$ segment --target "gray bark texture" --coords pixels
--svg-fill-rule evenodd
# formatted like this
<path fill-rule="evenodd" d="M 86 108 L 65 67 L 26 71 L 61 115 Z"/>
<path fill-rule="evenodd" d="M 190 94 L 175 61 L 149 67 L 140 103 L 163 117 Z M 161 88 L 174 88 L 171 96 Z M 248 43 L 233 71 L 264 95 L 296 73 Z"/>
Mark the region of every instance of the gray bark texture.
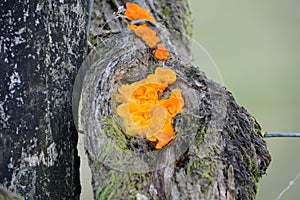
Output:
<path fill-rule="evenodd" d="M 162 39 L 164 44 L 170 52 L 170 56 L 164 63 L 153 58 L 151 51 L 135 34 L 127 29 L 125 20 L 116 14 L 121 6 L 125 6 L 125 1 L 95 1 L 92 15 L 90 41 L 97 43 L 97 47 L 90 54 L 83 65 L 85 77 L 82 84 L 81 99 L 82 108 L 80 112 L 79 127 L 85 134 L 85 147 L 87 151 L 92 172 L 94 194 L 96 199 L 220 199 L 255 199 L 258 181 L 266 171 L 271 159 L 261 134 L 261 128 L 254 118 L 241 106 L 237 104 L 232 95 L 223 87 L 206 78 L 189 60 L 189 43 L 191 27 L 189 6 L 187 1 L 179 1 L 175 0 L 165 1 L 136 0 L 131 2 L 148 9 L 157 22 L 150 24 Z M 177 73 L 177 82 L 168 89 L 180 88 L 185 101 L 184 112 L 176 117 L 174 123 L 177 138 L 161 150 L 152 150 L 142 138 L 130 137 L 125 135 L 121 120 L 116 114 L 116 106 L 115 95 L 121 85 L 139 81 L 154 71 L 157 66 L 167 66 Z"/>
<path fill-rule="evenodd" d="M 72 87 L 77 72 L 86 52 L 86 39 L 88 16 L 88 1 L 84 0 L 71 1 L 67 0 L 44 0 L 28 1 L 1 1 L 0 6 L 0 107 L 0 183 L 7 189 L 20 195 L 28 200 L 35 199 L 79 199 L 80 190 L 79 173 L 79 159 L 76 148 L 77 140 L 77 133 L 73 122 L 71 105 Z"/>

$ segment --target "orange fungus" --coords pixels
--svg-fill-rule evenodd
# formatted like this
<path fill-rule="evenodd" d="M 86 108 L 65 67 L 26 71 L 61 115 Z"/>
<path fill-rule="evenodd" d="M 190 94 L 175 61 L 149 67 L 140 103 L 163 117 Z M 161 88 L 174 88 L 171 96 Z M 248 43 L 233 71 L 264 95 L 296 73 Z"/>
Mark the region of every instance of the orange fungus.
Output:
<path fill-rule="evenodd" d="M 128 25 L 132 27 L 129 27 L 129 29 L 133 30 L 137 36 L 141 38 L 148 46 L 152 48 L 156 46 L 158 41 L 161 40 L 156 36 L 156 32 L 149 27 L 148 26 L 147 24 L 144 24 L 134 27 L 132 25 Z"/>
<path fill-rule="evenodd" d="M 136 4 L 132 4 L 128 2 L 126 4 L 126 10 L 124 14 L 124 16 L 126 16 L 128 20 L 138 20 L 142 19 L 151 21 L 155 21 L 155 19 L 149 15 L 148 10 L 143 8 L 142 8 Z"/>
<path fill-rule="evenodd" d="M 166 50 L 162 44 L 158 44 L 156 49 L 154 50 L 153 51 L 155 58 L 157 58 L 159 60 L 166 60 L 168 58 L 169 54 L 167 50 Z"/>
<path fill-rule="evenodd" d="M 138 25 L 132 24 L 128 25 L 128 28 L 133 31 L 134 31 L 136 35 L 142 39 L 149 47 L 154 49 L 153 51 L 154 57 L 158 59 L 159 60 L 165 60 L 168 58 L 169 54 L 168 52 L 162 44 L 157 44 L 160 40 L 160 38 L 156 36 L 156 32 L 150 28 L 146 23 Z M 147 20 L 155 22 L 154 18 L 150 16 L 148 10 L 140 7 L 136 4 L 132 4 L 127 2 L 126 5 L 126 10 L 124 14 L 124 15 L 129 21 L 136 20 Z"/>
<path fill-rule="evenodd" d="M 117 108 L 117 114 L 123 118 L 125 129 L 126 132 L 135 136 L 145 136 L 150 142 L 154 144 L 156 149 L 159 149 L 163 147 L 176 137 L 172 125 L 174 116 L 183 111 L 184 101 L 181 94 L 181 90 L 175 89 L 171 92 L 170 97 L 166 99 L 160 99 L 159 95 L 163 94 L 168 85 L 174 83 L 176 80 L 176 74 L 170 69 L 163 69 L 158 67 L 153 74 L 148 75 L 146 78 L 128 85 L 123 85 L 119 88 L 119 92 L 116 98 L 116 102 L 121 103 Z"/>

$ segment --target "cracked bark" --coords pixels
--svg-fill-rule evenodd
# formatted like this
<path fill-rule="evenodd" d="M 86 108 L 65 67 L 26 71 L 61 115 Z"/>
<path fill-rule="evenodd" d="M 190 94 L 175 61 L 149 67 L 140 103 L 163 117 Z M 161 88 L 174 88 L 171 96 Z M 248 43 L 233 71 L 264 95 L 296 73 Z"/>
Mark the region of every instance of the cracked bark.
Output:
<path fill-rule="evenodd" d="M 50 1 L 31 1 L 21 2 L 1 1 L 0 6 L 0 64 L 0 148 L 0 183 L 10 190 L 19 194 L 26 199 L 78 199 L 80 194 L 79 171 L 79 159 L 76 148 L 77 134 L 72 118 L 71 103 L 72 87 L 75 76 L 86 52 L 86 30 L 88 7 L 88 2 L 84 0 L 68 1 L 48 0 Z"/>
<path fill-rule="evenodd" d="M 178 141 L 185 140 L 189 147 L 183 152 L 179 152 L 180 146 L 175 142 L 162 149 L 157 155 L 156 164 L 142 160 L 131 167 L 127 160 L 118 160 L 118 150 L 103 145 L 103 139 L 107 144 L 115 140 L 109 134 L 115 134 L 119 129 L 108 125 L 119 124 L 116 120 L 108 117 L 114 116 L 114 99 L 113 95 L 121 84 L 138 81 L 153 71 L 156 66 L 160 66 L 163 64 L 154 59 L 141 40 L 126 29 L 126 25 L 123 20 L 113 15 L 121 5 L 125 5 L 125 1 L 95 1 L 91 25 L 91 40 L 98 41 L 98 46 L 87 59 L 86 67 L 88 68 L 83 85 L 82 98 L 81 127 L 85 134 L 85 147 L 89 157 L 92 173 L 94 193 L 97 199 L 128 199 L 132 198 L 167 199 L 254 199 L 257 191 L 257 184 L 261 176 L 265 173 L 271 159 L 265 143 L 261 135 L 261 128 L 254 118 L 241 106 L 237 104 L 232 95 L 223 87 L 208 79 L 195 67 L 187 59 L 190 52 L 189 41 L 191 28 L 189 7 L 187 1 L 145 1 L 138 0 L 132 1 L 149 10 L 151 14 L 162 26 L 155 27 L 156 32 L 163 33 L 165 42 L 171 54 L 165 64 L 177 73 L 178 80 L 175 86 L 182 89 L 185 100 L 185 109 L 193 112 L 189 119 L 179 116 L 175 121 L 176 132 Z M 127 150 L 133 154 L 135 146 L 131 146 Z M 120 136 L 126 145 L 133 141 L 128 141 Z M 139 139 L 135 139 L 134 144 L 140 144 Z M 142 172 L 142 167 L 146 170 L 139 174 L 135 170 Z M 111 160 L 103 157 L 111 157 Z M 190 131 L 188 136 L 186 131 Z"/>

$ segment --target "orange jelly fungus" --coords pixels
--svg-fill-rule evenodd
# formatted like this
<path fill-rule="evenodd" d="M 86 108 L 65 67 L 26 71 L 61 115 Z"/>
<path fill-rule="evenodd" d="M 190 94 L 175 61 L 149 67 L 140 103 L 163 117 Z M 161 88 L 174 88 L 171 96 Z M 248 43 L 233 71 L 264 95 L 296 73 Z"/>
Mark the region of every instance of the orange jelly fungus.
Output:
<path fill-rule="evenodd" d="M 128 20 L 136 20 L 143 19 L 151 21 L 157 21 L 152 17 L 150 16 L 147 9 L 142 8 L 136 4 L 132 4 L 128 2 L 126 4 L 126 10 L 124 14 L 124 16 L 126 16 Z"/>
<path fill-rule="evenodd" d="M 153 51 L 155 57 L 160 60 L 166 60 L 168 58 L 169 54 L 167 50 L 166 50 L 162 44 L 158 44 L 156 49 L 154 50 Z"/>
<path fill-rule="evenodd" d="M 174 116 L 183 111 L 184 101 L 181 94 L 181 90 L 177 89 L 172 90 L 170 97 L 167 99 L 160 99 L 159 94 L 164 92 L 168 85 L 174 83 L 176 80 L 176 74 L 170 69 L 164 69 L 157 67 L 154 74 L 148 75 L 145 79 L 131 84 L 122 85 L 119 89 L 119 93 L 116 97 L 116 102 L 121 103 L 117 108 L 117 114 L 123 118 L 125 129 L 126 132 L 135 136 L 144 136 L 151 142 L 154 144 L 156 149 L 160 149 L 166 145 L 176 137 L 172 126 L 173 118 Z"/>
<path fill-rule="evenodd" d="M 156 32 L 150 28 L 147 24 L 142 24 L 138 25 L 128 25 L 129 29 L 134 31 L 136 35 L 142 39 L 150 48 L 154 48 L 153 53 L 155 58 L 159 60 L 165 60 L 168 58 L 169 54 L 162 44 L 157 44 L 160 40 L 160 38 L 156 36 Z M 126 3 L 126 10 L 124 14 L 124 16 L 126 16 L 128 20 L 145 20 L 154 21 L 155 23 L 155 19 L 151 17 L 146 9 L 140 7 L 136 4 Z"/>
<path fill-rule="evenodd" d="M 147 24 L 142 24 L 138 26 L 134 25 L 129 25 L 128 27 L 129 29 L 134 31 L 136 35 L 142 39 L 148 46 L 152 48 L 156 47 L 157 43 L 160 39 L 160 38 L 156 36 L 156 32 L 149 27 L 148 26 Z"/>

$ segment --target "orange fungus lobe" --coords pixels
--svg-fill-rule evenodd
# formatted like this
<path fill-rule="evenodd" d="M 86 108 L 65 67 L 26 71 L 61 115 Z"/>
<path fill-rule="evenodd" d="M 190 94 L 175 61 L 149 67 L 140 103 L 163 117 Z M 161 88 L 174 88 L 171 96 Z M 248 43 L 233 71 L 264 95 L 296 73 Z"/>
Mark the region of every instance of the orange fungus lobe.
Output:
<path fill-rule="evenodd" d="M 162 44 L 158 44 L 156 49 L 154 50 L 153 50 L 155 58 L 157 58 L 159 60 L 166 60 L 168 58 L 169 54 L 167 50 L 166 50 Z"/>
<path fill-rule="evenodd" d="M 156 32 L 149 27 L 148 26 L 147 24 L 143 24 L 138 26 L 134 29 L 133 29 L 136 35 L 142 39 L 148 46 L 152 48 L 156 46 L 157 43 L 160 39 L 156 36 Z"/>
<path fill-rule="evenodd" d="M 153 143 L 156 149 L 159 149 L 163 147 L 176 137 L 174 131 L 172 124 L 173 122 L 173 117 L 182 112 L 182 108 L 184 105 L 184 101 L 181 94 L 181 90 L 175 89 L 171 92 L 170 97 L 166 99 L 160 99 L 159 94 L 164 92 L 168 85 L 174 83 L 176 80 L 176 74 L 170 69 L 163 69 L 158 67 L 153 74 L 148 75 L 146 78 L 128 85 L 123 85 L 119 88 L 119 92 L 116 97 L 116 101 L 121 104 L 117 108 L 117 114 L 123 118 L 126 133 L 136 136 L 143 136 L 147 138 L 149 142 Z"/>
<path fill-rule="evenodd" d="M 149 15 L 148 10 L 143 8 L 142 8 L 136 4 L 132 4 L 128 2 L 126 4 L 126 10 L 124 14 L 124 16 L 126 16 L 128 20 L 138 20 L 142 19 L 151 21 L 155 21 L 155 19 Z"/>

